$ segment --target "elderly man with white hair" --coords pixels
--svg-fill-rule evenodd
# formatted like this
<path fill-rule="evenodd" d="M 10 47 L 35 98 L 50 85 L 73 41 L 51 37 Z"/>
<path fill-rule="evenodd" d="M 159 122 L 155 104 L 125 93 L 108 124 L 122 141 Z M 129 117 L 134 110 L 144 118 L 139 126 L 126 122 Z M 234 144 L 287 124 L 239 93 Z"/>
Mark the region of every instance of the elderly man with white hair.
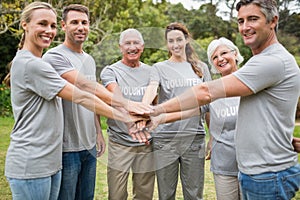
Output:
<path fill-rule="evenodd" d="M 109 136 L 108 151 L 108 159 L 107 174 L 109 194 L 108 199 L 113 200 L 119 200 L 128 198 L 127 186 L 128 182 L 129 172 L 132 171 L 132 177 L 133 193 L 134 199 L 152 200 L 154 188 L 155 174 L 153 164 L 153 158 L 152 145 L 150 145 L 152 138 L 147 138 L 150 139 L 146 143 L 141 143 L 133 138 L 128 133 L 128 129 L 125 123 L 117 120 L 108 119 L 107 123 L 109 127 L 107 131 Z M 127 99 L 137 102 L 141 102 L 146 88 L 149 83 L 151 67 L 141 62 L 140 57 L 144 49 L 144 41 L 140 31 L 130 28 L 123 31 L 120 36 L 119 43 L 119 47 L 122 54 L 122 59 L 111 65 L 104 68 L 101 74 L 101 79 L 104 86 L 110 91 L 114 93 L 120 93 Z"/>

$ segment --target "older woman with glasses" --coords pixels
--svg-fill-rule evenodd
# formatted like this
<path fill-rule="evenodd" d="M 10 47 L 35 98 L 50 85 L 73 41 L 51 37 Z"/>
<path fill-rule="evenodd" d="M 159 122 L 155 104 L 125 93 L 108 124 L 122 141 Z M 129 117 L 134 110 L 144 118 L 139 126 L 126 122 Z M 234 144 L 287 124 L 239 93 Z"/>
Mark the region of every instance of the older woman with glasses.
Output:
<path fill-rule="evenodd" d="M 203 108 L 209 108 L 207 111 L 210 118 L 209 123 L 209 127 L 210 139 L 207 146 L 207 160 L 211 159 L 211 171 L 213 172 L 217 198 L 219 200 L 240 200 L 241 198 L 238 180 L 238 165 L 236 159 L 236 152 L 234 140 L 236 132 L 236 123 L 238 112 L 240 97 L 233 97 L 229 98 L 225 98 L 219 99 L 213 102 L 207 107 Z M 238 48 L 229 40 L 225 38 L 220 38 L 212 41 L 209 45 L 207 50 L 207 54 L 212 73 L 219 73 L 223 76 L 229 75 L 238 69 L 238 65 L 242 63 L 244 59 L 241 55 Z"/>

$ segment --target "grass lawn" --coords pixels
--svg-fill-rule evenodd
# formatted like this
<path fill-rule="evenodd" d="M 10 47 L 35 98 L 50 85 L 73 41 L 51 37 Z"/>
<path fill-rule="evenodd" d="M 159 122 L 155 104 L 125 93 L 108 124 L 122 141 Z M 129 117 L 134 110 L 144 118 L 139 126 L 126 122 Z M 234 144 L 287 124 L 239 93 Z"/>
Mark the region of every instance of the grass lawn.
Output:
<path fill-rule="evenodd" d="M 9 186 L 4 176 L 4 170 L 5 156 L 9 142 L 9 135 L 11 131 L 13 124 L 13 119 L 9 118 L 0 118 L 0 128 L 1 126 L 0 133 L 0 200 L 7 200 L 11 199 L 11 195 L 10 191 Z M 106 172 L 107 154 L 105 153 L 102 157 L 98 159 L 95 196 L 95 200 L 107 200 L 107 194 L 108 190 L 106 180 Z M 212 173 L 210 172 L 209 168 L 210 162 L 206 162 L 205 169 L 205 180 L 204 195 L 204 199 L 209 200 L 215 200 L 215 191 Z M 179 184 L 177 188 L 177 200 L 183 200 L 183 196 L 181 190 L 181 185 Z M 296 126 L 294 134 L 295 136 L 300 137 L 300 126 Z M 131 189 L 130 181 L 128 185 L 129 189 L 129 199 L 132 199 L 132 194 L 130 193 Z M 300 192 L 298 192 L 296 196 L 293 200 L 300 200 Z M 155 190 L 154 199 L 158 199 L 157 190 Z"/>

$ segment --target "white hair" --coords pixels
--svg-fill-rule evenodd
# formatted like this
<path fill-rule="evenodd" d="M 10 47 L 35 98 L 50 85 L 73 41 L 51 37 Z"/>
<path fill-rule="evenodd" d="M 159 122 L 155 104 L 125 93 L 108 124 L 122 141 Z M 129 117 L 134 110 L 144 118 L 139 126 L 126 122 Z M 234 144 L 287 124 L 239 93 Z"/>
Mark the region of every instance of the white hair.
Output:
<path fill-rule="evenodd" d="M 123 44 L 122 43 L 126 34 L 128 34 L 132 33 L 137 34 L 137 35 L 142 43 L 143 45 L 144 43 L 144 41 L 141 33 L 137 30 L 133 28 L 128 28 L 130 29 L 127 29 L 122 32 L 121 31 L 119 42 L 119 44 Z"/>
<path fill-rule="evenodd" d="M 212 57 L 213 54 L 219 46 L 223 45 L 227 47 L 232 50 L 233 50 L 237 53 L 237 57 L 236 62 L 237 60 L 237 65 L 241 64 L 242 63 L 244 59 L 242 55 L 241 55 L 239 50 L 237 46 L 231 41 L 224 37 L 221 37 L 221 38 L 213 40 L 209 45 L 207 49 L 207 51 L 208 61 L 211 66 L 211 72 L 214 73 L 219 73 L 219 72 L 214 65 L 211 57 Z"/>

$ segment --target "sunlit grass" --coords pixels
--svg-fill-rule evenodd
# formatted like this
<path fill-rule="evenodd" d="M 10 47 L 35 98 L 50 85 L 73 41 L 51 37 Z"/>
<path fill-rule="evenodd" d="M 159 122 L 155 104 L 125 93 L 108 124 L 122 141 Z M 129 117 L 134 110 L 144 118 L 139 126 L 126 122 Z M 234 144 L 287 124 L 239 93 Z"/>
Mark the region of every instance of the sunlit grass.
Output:
<path fill-rule="evenodd" d="M 5 156 L 9 142 L 9 136 L 13 126 L 13 118 L 4 118 L 0 117 L 0 128 L 1 126 L 0 133 L 0 200 L 7 200 L 12 199 L 10 189 L 5 177 L 4 176 L 4 170 Z M 96 182 L 95 196 L 95 200 L 107 200 L 108 193 L 107 180 L 106 175 L 107 151 L 102 157 L 98 159 Z M 215 191 L 213 177 L 210 171 L 210 162 L 206 162 L 205 167 L 205 176 L 204 195 L 204 199 L 209 200 L 215 200 Z M 180 181 L 177 188 L 177 193 L 176 200 L 183 200 L 183 198 Z M 129 177 L 128 191 L 129 193 L 129 199 L 132 199 L 132 192 L 131 181 Z M 294 134 L 296 137 L 300 137 L 300 126 L 296 126 L 295 129 Z M 153 200 L 158 200 L 157 188 L 155 189 L 154 196 Z M 293 200 L 300 200 L 300 192 L 298 192 L 296 196 Z M 105 119 L 101 119 L 103 125 L 102 128 L 106 128 Z"/>

